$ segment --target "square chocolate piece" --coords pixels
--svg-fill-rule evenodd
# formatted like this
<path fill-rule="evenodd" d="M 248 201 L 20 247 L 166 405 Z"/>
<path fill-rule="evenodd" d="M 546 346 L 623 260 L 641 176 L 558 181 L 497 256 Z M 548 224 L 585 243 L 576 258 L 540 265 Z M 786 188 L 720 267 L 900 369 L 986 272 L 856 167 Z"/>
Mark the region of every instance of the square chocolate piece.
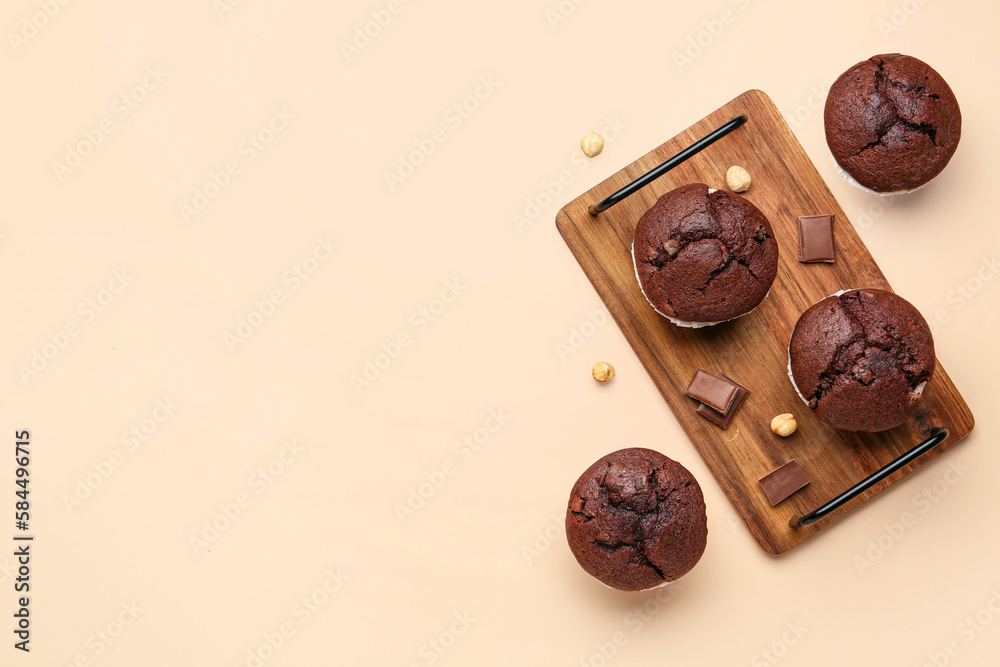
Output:
<path fill-rule="evenodd" d="M 828 263 L 835 263 L 835 250 L 833 232 L 834 215 L 826 215 L 800 216 L 797 220 L 799 239 L 799 261 L 805 263 L 823 262 Z"/>
<path fill-rule="evenodd" d="M 697 412 L 722 428 L 727 429 L 748 395 L 750 393 L 748 389 L 725 375 L 724 373 L 720 373 L 718 377 L 723 380 L 729 382 L 737 387 L 737 394 L 730 407 L 725 413 L 721 413 L 715 410 L 702 402 L 697 409 Z"/>
<path fill-rule="evenodd" d="M 787 498 L 808 484 L 809 480 L 795 460 L 793 459 L 759 480 L 759 484 L 773 507 Z"/>
<path fill-rule="evenodd" d="M 736 385 L 711 375 L 703 370 L 698 369 L 686 389 L 684 394 L 705 404 L 721 413 L 727 412 L 738 392 Z"/>

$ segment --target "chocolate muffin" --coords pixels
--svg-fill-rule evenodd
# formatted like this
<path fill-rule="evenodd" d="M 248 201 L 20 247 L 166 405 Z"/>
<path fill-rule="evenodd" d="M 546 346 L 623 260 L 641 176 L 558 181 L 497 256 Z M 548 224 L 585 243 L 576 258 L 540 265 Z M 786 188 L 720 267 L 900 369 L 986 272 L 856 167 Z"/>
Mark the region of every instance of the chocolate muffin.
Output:
<path fill-rule="evenodd" d="M 584 472 L 573 487 L 566 516 L 566 532 L 570 548 L 583 569 L 608 586 L 625 591 L 647 590 L 674 581 L 692 569 L 704 553 L 707 537 L 707 519 L 702 490 L 690 472 L 680 464 L 657 452 L 642 448 L 630 448 L 617 451 L 600 459 Z"/>
<path fill-rule="evenodd" d="M 644 295 L 657 312 L 679 325 L 692 327 L 707 326 L 738 317 L 754 309 L 768 293 L 777 272 L 778 247 L 768 220 L 751 202 L 727 191 L 709 189 L 706 184 L 697 183 L 680 187 L 663 195 L 638 221 L 635 231 L 632 252 L 636 275 Z"/>
<path fill-rule="evenodd" d="M 794 328 L 789 345 L 789 373 L 796 390 L 818 417 L 836 428 L 851 431 L 881 431 L 901 424 L 917 412 L 925 384 L 932 378 L 936 361 L 932 336 L 926 321 L 910 303 L 893 293 L 876 289 L 849 290 L 823 299 L 805 311 Z"/>
<path fill-rule="evenodd" d="M 879 193 L 893 193 L 913 190 L 927 183 L 941 172 L 955 153 L 961 134 L 961 112 L 954 94 L 946 82 L 933 68 L 916 58 L 899 54 L 877 55 L 855 65 L 836 79 L 828 94 L 824 115 L 827 143 L 836 161 L 859 185 Z"/>

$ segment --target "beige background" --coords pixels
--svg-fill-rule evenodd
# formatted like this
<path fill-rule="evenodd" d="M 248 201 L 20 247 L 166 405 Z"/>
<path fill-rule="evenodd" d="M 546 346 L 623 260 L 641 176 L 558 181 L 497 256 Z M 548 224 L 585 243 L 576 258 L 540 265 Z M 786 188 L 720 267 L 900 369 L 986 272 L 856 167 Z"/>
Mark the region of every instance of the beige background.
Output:
<path fill-rule="evenodd" d="M 681 665 L 994 664 L 1000 652 L 996 411 L 999 228 L 991 200 L 998 176 L 998 8 L 986 2 L 623 2 L 570 0 L 542 2 L 308 2 L 184 0 L 176 3 L 8 1 L 0 15 L 7 41 L 1 61 L 6 89 L 0 260 L 2 306 L 0 412 L 7 444 L 0 466 L 0 540 L 13 544 L 13 431 L 32 431 L 33 639 L 30 657 L 12 649 L 12 547 L 0 549 L 2 665 Z M 840 524 L 781 558 L 766 557 L 752 542 L 562 242 L 552 220 L 562 204 L 750 87 L 765 90 L 784 113 L 894 287 L 934 320 L 939 356 L 979 418 L 971 438 Z M 576 565 L 562 536 L 561 515 L 571 483 L 593 460 L 615 448 L 651 445 L 688 466 L 705 487 L 711 537 L 701 564 L 665 595 L 618 593 L 602 588 Z M 827 86 L 848 66 L 873 54 L 898 51 L 926 59 L 948 79 L 963 106 L 964 138 L 952 164 L 931 186 L 890 206 L 840 180 L 825 147 L 821 107 Z M 393 190 L 384 175 L 429 136 L 445 141 Z M 341 46 L 388 6 L 397 11 L 366 47 L 346 58 Z M 592 128 L 616 137 L 598 159 L 582 160 L 577 141 Z M 60 180 L 52 166 L 90 136 L 102 141 Z M 606 387 L 588 377 L 595 360 L 611 360 L 619 375 Z M 206 187 L 214 197 L 198 216 L 181 213 Z M 428 498 L 401 522 L 397 509 L 422 490 Z M 260 325 L 230 350 L 242 317 Z M 545 191 L 564 169 L 572 176 L 553 198 Z M 295 266 L 313 273 L 296 284 Z M 330 255 L 316 239 L 340 245 Z M 259 134 L 262 151 L 243 143 Z"/>

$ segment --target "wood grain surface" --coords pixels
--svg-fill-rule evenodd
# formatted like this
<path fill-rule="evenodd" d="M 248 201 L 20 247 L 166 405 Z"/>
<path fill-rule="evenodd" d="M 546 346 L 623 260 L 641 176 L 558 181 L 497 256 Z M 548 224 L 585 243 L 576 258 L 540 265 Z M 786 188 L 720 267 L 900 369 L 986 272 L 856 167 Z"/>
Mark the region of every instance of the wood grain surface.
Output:
<path fill-rule="evenodd" d="M 766 553 L 779 555 L 825 528 L 964 438 L 974 427 L 974 417 L 939 361 L 917 415 L 902 426 L 880 433 L 851 433 L 834 430 L 815 417 L 796 394 L 786 373 L 788 340 L 797 318 L 811 304 L 841 289 L 868 287 L 891 289 L 871 255 L 772 101 L 762 91 L 750 90 L 569 203 L 557 214 L 557 227 L 637 355 L 756 542 Z M 769 218 L 779 245 L 779 268 L 770 294 L 754 312 L 730 322 L 702 329 L 681 329 L 656 313 L 646 301 L 635 279 L 630 246 L 636 221 L 663 194 L 686 183 L 701 182 L 722 190 L 727 169 L 733 164 L 747 168 L 754 184 L 744 195 Z M 921 442 L 936 426 L 949 429 L 951 436 L 935 449 L 820 522 L 792 530 L 789 518 L 811 511 Z M 684 388 L 698 367 L 714 374 L 723 372 L 752 391 L 727 431 L 695 413 L 698 404 L 684 395 Z M 750 117 L 746 124 L 621 203 L 593 218 L 587 208 L 742 112 Z M 803 264 L 798 262 L 796 219 L 799 215 L 834 213 L 837 256 L 835 264 Z M 809 485 L 772 509 L 757 480 L 794 457 L 810 478 Z M 795 415 L 800 427 L 787 439 L 770 432 L 771 417 L 788 411 Z"/>

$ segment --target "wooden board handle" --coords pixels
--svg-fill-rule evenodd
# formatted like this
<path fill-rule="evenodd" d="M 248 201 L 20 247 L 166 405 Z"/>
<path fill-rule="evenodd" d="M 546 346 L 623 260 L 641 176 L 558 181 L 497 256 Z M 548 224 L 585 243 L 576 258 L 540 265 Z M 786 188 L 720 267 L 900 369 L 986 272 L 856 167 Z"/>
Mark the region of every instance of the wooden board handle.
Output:
<path fill-rule="evenodd" d="M 592 217 L 608 209 L 628 197 L 699 152 L 747 122 L 748 118 L 746 114 L 740 114 L 715 130 L 694 143 L 601 201 L 589 207 L 589 212 Z"/>
<path fill-rule="evenodd" d="M 826 517 L 865 491 L 946 440 L 949 434 L 948 429 L 942 429 L 931 436 L 910 450 L 825 504 L 813 511 L 801 517 L 796 516 L 789 519 L 789 525 L 793 528 L 810 525 Z"/>

